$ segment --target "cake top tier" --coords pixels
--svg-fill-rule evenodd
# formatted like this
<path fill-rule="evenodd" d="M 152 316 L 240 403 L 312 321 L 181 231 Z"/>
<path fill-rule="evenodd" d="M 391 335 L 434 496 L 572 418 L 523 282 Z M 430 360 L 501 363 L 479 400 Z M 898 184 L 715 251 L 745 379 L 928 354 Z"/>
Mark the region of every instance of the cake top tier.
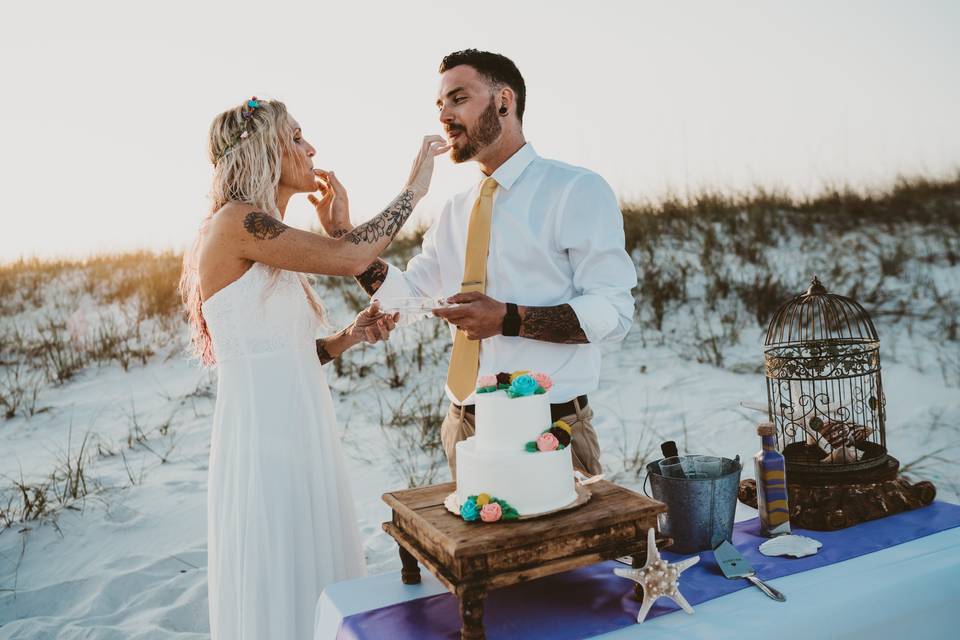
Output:
<path fill-rule="evenodd" d="M 542 393 L 510 398 L 508 390 L 495 390 L 477 395 L 475 415 L 475 430 L 476 446 L 480 450 L 523 455 L 526 451 L 526 444 L 537 439 L 544 431 L 551 428 L 549 393 Z"/>
<path fill-rule="evenodd" d="M 552 386 L 552 381 L 549 376 L 543 373 L 522 370 L 510 373 L 502 372 L 495 375 L 487 375 L 479 378 L 476 390 L 478 394 L 489 393 L 501 390 L 505 391 L 510 398 L 516 398 L 546 393 Z"/>

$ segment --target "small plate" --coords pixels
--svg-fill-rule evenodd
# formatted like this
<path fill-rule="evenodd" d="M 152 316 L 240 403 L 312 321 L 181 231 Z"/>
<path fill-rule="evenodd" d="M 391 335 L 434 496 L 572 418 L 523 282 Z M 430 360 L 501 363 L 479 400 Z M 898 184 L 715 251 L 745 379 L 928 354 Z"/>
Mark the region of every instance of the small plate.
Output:
<path fill-rule="evenodd" d="M 451 306 L 442 298 L 418 297 L 386 297 L 382 298 L 374 297 L 373 300 L 378 301 L 382 312 L 387 313 L 425 314 L 429 315 L 432 309 Z"/>

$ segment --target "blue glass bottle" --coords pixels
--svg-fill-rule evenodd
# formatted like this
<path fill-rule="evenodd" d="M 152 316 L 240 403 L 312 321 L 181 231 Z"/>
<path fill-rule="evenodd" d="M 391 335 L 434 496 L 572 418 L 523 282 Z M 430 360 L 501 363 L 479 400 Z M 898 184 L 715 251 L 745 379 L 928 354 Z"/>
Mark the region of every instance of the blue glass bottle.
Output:
<path fill-rule="evenodd" d="M 762 440 L 762 449 L 754 457 L 757 488 L 757 501 L 762 534 L 769 537 L 790 533 L 789 513 L 785 464 L 784 456 L 776 449 L 775 425 L 771 423 L 760 423 L 756 429 Z"/>

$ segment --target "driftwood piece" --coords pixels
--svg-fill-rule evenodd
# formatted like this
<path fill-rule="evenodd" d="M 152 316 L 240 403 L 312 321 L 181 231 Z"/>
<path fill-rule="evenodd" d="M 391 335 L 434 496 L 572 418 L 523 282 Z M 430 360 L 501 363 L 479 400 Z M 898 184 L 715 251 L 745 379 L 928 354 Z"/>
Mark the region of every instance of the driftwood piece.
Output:
<path fill-rule="evenodd" d="M 791 524 L 806 529 L 825 531 L 841 529 L 861 523 L 929 505 L 935 498 L 936 490 L 933 484 L 927 481 L 912 483 L 901 477 L 876 483 L 833 485 L 818 485 L 788 484 L 788 497 Z M 741 480 L 738 496 L 741 502 L 753 507 L 757 505 L 756 484 L 753 479 Z"/>

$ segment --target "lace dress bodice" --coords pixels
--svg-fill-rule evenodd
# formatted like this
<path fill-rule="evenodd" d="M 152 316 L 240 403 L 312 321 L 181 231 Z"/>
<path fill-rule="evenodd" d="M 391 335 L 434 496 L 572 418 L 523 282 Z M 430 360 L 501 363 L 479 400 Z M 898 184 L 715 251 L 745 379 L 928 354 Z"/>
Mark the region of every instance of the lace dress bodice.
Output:
<path fill-rule="evenodd" d="M 319 322 L 296 273 L 272 268 L 260 263 L 254 263 L 242 276 L 214 294 L 202 304 L 202 311 L 212 339 L 215 359 L 221 364 L 237 358 L 252 357 L 287 350 L 315 349 L 315 339 Z"/>

